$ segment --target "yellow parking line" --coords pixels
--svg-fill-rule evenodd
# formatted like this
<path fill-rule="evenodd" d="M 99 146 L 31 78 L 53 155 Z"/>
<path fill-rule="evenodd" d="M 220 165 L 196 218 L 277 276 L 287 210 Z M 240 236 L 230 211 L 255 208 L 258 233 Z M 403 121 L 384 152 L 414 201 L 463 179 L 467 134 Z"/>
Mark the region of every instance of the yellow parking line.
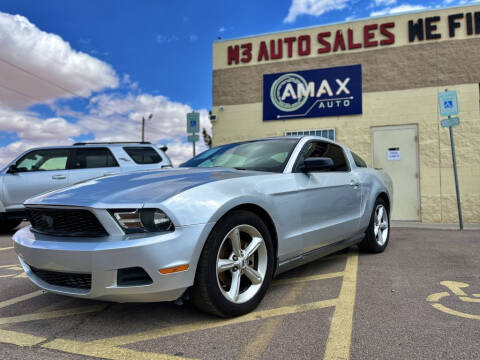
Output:
<path fill-rule="evenodd" d="M 0 265 L 0 268 L 8 268 L 16 266 L 18 266 L 18 264 L 12 264 L 10 265 Z"/>
<path fill-rule="evenodd" d="M 139 351 L 124 348 L 109 346 L 90 346 L 88 342 L 83 342 L 60 339 L 56 339 L 51 342 L 43 344 L 42 347 L 74 354 L 96 357 L 104 359 L 118 360 L 133 359 L 156 360 L 185 360 L 190 358 L 188 358 L 170 355 Z"/>
<path fill-rule="evenodd" d="M 60 310 L 48 312 L 27 314 L 16 316 L 0 318 L 0 325 L 17 323 L 38 320 L 42 320 L 55 318 L 75 315 L 87 313 L 100 311 L 104 309 L 108 305 L 96 305 L 92 306 L 82 307 Z"/>
<path fill-rule="evenodd" d="M 31 293 L 26 294 L 15 298 L 0 302 L 0 308 L 6 307 L 17 303 L 23 301 L 36 297 L 45 293 L 43 290 L 39 290 Z"/>
<path fill-rule="evenodd" d="M 243 349 L 242 352 L 238 358 L 238 360 L 247 360 L 260 359 L 285 319 L 282 316 L 268 319 L 264 324 L 263 323 L 256 332 L 254 336 Z M 294 284 L 280 301 L 278 305 L 280 306 L 284 306 L 295 301 L 306 285 L 306 281 L 296 281 Z M 283 279 L 288 281 L 283 283 L 291 284 L 288 280 L 296 280 L 294 279 Z M 311 278 L 311 276 L 306 276 L 299 279 Z"/>
<path fill-rule="evenodd" d="M 298 283 L 303 282 L 307 282 L 321 280 L 335 278 L 343 276 L 345 274 L 342 272 L 335 272 L 337 273 L 332 273 L 316 275 L 300 277 L 281 279 L 276 280 L 271 284 L 276 285 L 282 285 Z"/>
<path fill-rule="evenodd" d="M 134 334 L 102 339 L 94 341 L 88 343 L 88 346 L 105 346 L 109 345 L 114 346 L 124 345 L 149 340 L 192 332 L 199 331 L 230 325 L 239 324 L 252 321 L 265 319 L 273 317 L 286 315 L 314 310 L 335 306 L 337 299 L 329 299 L 315 302 L 297 305 L 287 306 L 272 309 L 253 312 L 236 318 L 221 320 L 209 320 L 197 323 L 181 325 L 151 330 Z"/>
<path fill-rule="evenodd" d="M 438 293 L 432 294 L 427 297 L 426 301 L 431 302 L 437 302 L 443 298 L 446 297 L 450 296 L 451 295 L 447 292 L 442 292 Z"/>
<path fill-rule="evenodd" d="M 0 329 L 0 343 L 5 343 L 12 344 L 20 346 L 33 346 L 47 340 L 47 338 L 38 337 L 24 333 Z"/>
<path fill-rule="evenodd" d="M 335 309 L 325 350 L 324 360 L 348 360 L 349 358 L 352 332 L 354 308 L 356 292 L 358 261 L 358 254 L 351 251 L 348 255 L 342 284 L 337 304 Z"/>
<path fill-rule="evenodd" d="M 438 310 L 439 310 L 445 313 L 456 316 L 469 319 L 473 319 L 480 320 L 480 315 L 477 315 L 465 313 L 455 310 L 449 308 L 439 303 L 433 303 L 432 306 Z"/>
<path fill-rule="evenodd" d="M 13 249 L 13 246 L 10 247 L 0 248 L 0 251 L 9 250 Z"/>

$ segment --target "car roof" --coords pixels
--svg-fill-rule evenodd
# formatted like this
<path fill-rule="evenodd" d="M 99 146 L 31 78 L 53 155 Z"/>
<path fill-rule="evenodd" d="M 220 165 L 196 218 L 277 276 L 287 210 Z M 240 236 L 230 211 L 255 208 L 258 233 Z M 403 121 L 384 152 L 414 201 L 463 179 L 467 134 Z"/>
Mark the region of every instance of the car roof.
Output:
<path fill-rule="evenodd" d="M 155 147 L 159 150 L 161 150 L 161 146 L 157 146 L 153 144 L 149 143 L 142 143 L 140 142 L 136 143 L 132 142 L 116 143 L 102 143 L 77 143 L 72 145 L 50 146 L 46 146 L 30 148 L 28 151 L 34 150 L 51 149 L 75 149 L 89 147 L 122 147 L 126 146 L 139 147 Z"/>

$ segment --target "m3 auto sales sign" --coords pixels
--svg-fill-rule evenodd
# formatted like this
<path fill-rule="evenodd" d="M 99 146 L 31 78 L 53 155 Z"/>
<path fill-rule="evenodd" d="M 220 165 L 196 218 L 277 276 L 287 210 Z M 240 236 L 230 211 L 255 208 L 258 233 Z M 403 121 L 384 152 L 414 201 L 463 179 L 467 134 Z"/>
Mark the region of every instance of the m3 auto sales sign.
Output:
<path fill-rule="evenodd" d="M 273 74 L 267 74 L 263 76 L 263 121 L 291 119 L 362 114 L 362 80 L 361 65 L 353 65 L 339 67 Z"/>

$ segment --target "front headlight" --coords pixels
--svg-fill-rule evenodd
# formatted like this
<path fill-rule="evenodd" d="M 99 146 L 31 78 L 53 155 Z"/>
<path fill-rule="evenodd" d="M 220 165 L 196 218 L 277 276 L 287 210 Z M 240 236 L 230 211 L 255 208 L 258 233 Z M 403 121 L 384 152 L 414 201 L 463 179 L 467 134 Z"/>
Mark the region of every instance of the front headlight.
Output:
<path fill-rule="evenodd" d="M 174 231 L 174 225 L 168 216 L 162 211 L 158 209 L 120 209 L 118 210 L 110 210 L 110 212 L 119 224 L 125 231 L 127 233 L 150 232 L 165 232 Z"/>

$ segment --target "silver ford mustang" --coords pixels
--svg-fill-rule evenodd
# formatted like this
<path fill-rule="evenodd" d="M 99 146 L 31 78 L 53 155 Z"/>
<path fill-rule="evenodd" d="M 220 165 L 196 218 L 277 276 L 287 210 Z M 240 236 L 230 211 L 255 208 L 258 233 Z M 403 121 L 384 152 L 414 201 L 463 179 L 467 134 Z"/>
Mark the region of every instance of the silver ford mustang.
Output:
<path fill-rule="evenodd" d="M 32 225 L 23 228 L 14 235 L 15 250 L 28 277 L 41 288 L 54 293 L 79 297 L 121 302 L 171 301 L 187 295 L 201 310 L 221 316 L 237 316 L 253 310 L 264 296 L 274 275 L 358 243 L 360 250 L 377 253 L 385 250 L 389 239 L 389 214 L 392 204 L 392 181 L 385 173 L 367 167 L 362 159 L 345 147 L 323 138 L 308 136 L 271 138 L 224 145 L 208 150 L 185 163 L 178 169 L 142 171 L 96 179 L 29 199 L 25 203 Z"/>

